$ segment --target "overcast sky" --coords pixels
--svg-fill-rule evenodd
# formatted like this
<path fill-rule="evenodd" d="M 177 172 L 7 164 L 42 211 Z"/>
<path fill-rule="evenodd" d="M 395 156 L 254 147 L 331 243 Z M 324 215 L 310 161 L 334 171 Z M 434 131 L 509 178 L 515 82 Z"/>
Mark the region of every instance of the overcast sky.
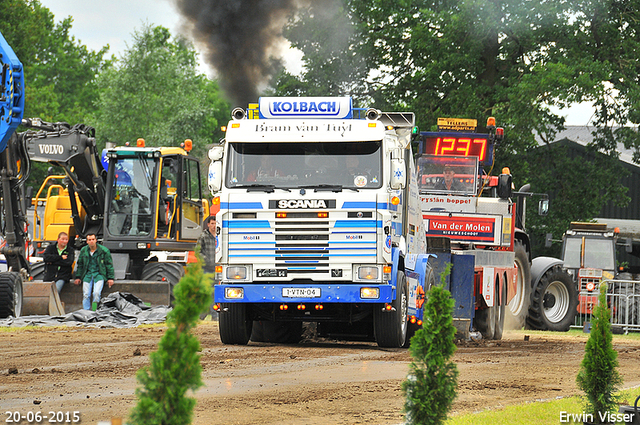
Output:
<path fill-rule="evenodd" d="M 91 50 L 98 50 L 107 44 L 110 46 L 109 55 L 114 54 L 119 57 L 124 51 L 127 45 L 132 45 L 132 34 L 134 30 L 140 30 L 145 23 L 165 26 L 173 35 L 181 32 L 181 18 L 171 0 L 40 0 L 41 4 L 50 9 L 55 16 L 56 23 L 69 16 L 73 17 L 71 33 Z M 567 125 L 588 125 L 593 111 L 589 105 L 577 105 L 562 113 L 567 117 Z M 292 72 L 297 72 L 293 67 L 297 61 L 293 59 L 286 67 Z M 209 69 L 203 68 L 202 72 L 210 73 Z"/>

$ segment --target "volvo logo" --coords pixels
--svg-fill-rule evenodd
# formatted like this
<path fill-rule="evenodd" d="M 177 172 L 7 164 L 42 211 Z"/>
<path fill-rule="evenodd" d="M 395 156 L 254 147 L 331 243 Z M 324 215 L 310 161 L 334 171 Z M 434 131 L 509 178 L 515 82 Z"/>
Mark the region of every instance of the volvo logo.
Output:
<path fill-rule="evenodd" d="M 63 145 L 59 144 L 40 144 L 39 146 L 40 154 L 58 155 L 63 154 L 64 150 L 64 149 Z"/>

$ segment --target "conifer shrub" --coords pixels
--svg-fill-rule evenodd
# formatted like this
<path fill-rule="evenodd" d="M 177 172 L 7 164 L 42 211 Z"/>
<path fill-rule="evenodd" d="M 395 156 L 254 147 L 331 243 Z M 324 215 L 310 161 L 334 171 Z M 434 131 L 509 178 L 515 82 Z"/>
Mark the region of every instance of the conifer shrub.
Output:
<path fill-rule="evenodd" d="M 135 389 L 138 402 L 131 413 L 129 423 L 140 425 L 183 425 L 191 423 L 196 400 L 186 395 L 188 390 L 194 391 L 202 386 L 200 358 L 200 342 L 191 332 L 198 322 L 200 313 L 207 311 L 211 302 L 211 275 L 203 272 L 201 259 L 197 262 L 190 264 L 185 275 L 173 289 L 175 299 L 173 310 L 167 315 L 167 329 L 159 343 L 158 350 L 150 354 L 150 365 L 139 370 L 136 376 L 141 387 Z"/>
<path fill-rule="evenodd" d="M 607 413 L 617 411 L 617 400 L 615 393 L 622 381 L 617 369 L 618 365 L 617 354 L 612 344 L 612 334 L 610 320 L 610 310 L 607 305 L 607 283 L 601 283 L 599 290 L 598 303 L 593 310 L 590 334 L 585 347 L 585 352 L 576 381 L 579 388 L 585 393 L 586 399 L 585 413 L 592 416 L 595 423 L 607 423 Z"/>
<path fill-rule="evenodd" d="M 422 329 L 418 330 L 412 338 L 409 350 L 413 358 L 408 378 L 402 384 L 402 391 L 406 398 L 404 408 L 407 424 L 418 425 L 443 424 L 456 396 L 458 371 L 456 365 L 451 359 L 456 349 L 455 340 L 456 329 L 453 325 L 452 319 L 455 302 L 452 298 L 450 292 L 445 289 L 445 280 L 450 271 L 450 262 L 440 277 L 440 283 L 427 290 L 427 296 L 424 306 L 424 313 Z"/>

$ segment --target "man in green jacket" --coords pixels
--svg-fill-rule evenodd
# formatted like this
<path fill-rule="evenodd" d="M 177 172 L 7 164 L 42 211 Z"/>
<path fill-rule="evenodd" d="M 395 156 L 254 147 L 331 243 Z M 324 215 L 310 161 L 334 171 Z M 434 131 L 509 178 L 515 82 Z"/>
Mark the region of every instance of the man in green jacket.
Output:
<path fill-rule="evenodd" d="M 110 289 L 114 282 L 114 268 L 111 254 L 108 248 L 98 244 L 96 234 L 87 234 L 86 239 L 87 245 L 82 248 L 78 257 L 75 284 L 79 285 L 81 281 L 83 285 L 83 308 L 88 311 L 92 306 L 92 301 L 97 304 L 100 300 L 105 279 Z"/>

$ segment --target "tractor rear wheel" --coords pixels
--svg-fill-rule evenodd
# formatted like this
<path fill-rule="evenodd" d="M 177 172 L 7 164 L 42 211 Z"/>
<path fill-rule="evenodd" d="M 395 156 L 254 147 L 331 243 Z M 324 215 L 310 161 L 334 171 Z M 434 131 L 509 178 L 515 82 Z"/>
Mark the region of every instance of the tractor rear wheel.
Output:
<path fill-rule="evenodd" d="M 525 247 L 520 241 L 516 241 L 514 246 L 516 273 L 517 280 L 516 287 L 516 292 L 511 300 L 508 304 L 508 321 L 510 328 L 520 329 L 524 327 L 528 312 L 530 303 L 531 291 L 531 280 L 529 256 Z"/>

